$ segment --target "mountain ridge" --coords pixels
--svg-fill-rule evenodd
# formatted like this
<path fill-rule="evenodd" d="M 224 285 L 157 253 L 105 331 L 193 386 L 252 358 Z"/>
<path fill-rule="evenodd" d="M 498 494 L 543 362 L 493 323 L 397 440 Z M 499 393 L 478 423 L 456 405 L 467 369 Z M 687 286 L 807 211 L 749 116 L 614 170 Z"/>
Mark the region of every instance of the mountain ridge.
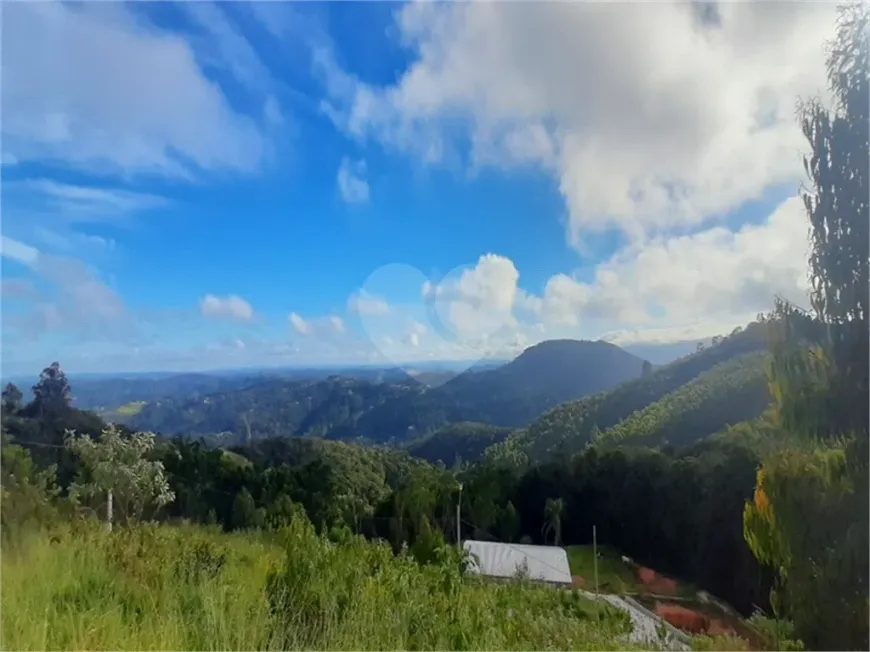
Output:
<path fill-rule="evenodd" d="M 763 373 L 767 340 L 767 323 L 753 322 L 744 329 L 736 329 L 727 337 L 715 338 L 712 347 L 701 347 L 695 352 L 654 370 L 648 376 L 635 378 L 605 391 L 563 403 L 545 412 L 526 427 L 513 432 L 504 441 L 493 444 L 484 454 L 491 459 L 503 459 L 522 464 L 550 459 L 558 455 L 568 455 L 578 452 L 593 440 L 600 442 L 607 432 L 638 413 L 674 394 L 691 391 L 684 388 L 693 384 L 702 385 L 698 378 L 723 388 L 732 386 L 743 399 L 733 412 L 733 420 L 723 418 L 709 419 L 710 431 L 699 434 L 696 427 L 689 436 L 681 438 L 685 444 L 731 425 L 759 416 L 767 402 Z M 634 433 L 625 425 L 618 439 L 630 444 Z M 700 392 L 710 399 L 709 405 L 718 404 L 715 389 L 711 394 L 706 387 Z"/>
<path fill-rule="evenodd" d="M 171 397 L 148 404 L 127 420 L 130 427 L 167 434 L 208 435 L 223 434 L 233 440 L 252 432 L 252 437 L 307 435 L 381 443 L 401 441 L 424 436 L 446 424 L 471 421 L 506 427 L 517 427 L 525 425 L 546 409 L 562 402 L 610 388 L 641 373 L 644 361 L 611 343 L 582 340 L 553 340 L 530 347 L 511 361 L 494 369 L 467 371 L 442 384 L 429 388 L 410 378 L 399 382 L 383 383 L 335 376 L 319 380 L 266 379 L 248 386 L 187 399 Z"/>

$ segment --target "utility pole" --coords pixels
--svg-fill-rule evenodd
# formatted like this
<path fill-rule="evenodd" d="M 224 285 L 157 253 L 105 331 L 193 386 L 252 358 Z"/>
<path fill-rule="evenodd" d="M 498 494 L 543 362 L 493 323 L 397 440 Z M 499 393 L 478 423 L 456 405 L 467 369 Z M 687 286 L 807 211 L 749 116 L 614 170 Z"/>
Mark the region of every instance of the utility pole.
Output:
<path fill-rule="evenodd" d="M 456 533 L 457 545 L 461 550 L 461 506 L 462 484 L 458 482 L 458 489 L 459 489 L 457 505 L 456 510 Z"/>
<path fill-rule="evenodd" d="M 597 530 L 595 525 L 593 525 L 593 550 L 594 574 L 595 592 L 595 596 L 596 606 L 598 603 L 598 596 L 599 592 L 598 587 L 598 578 L 597 555 Z"/>

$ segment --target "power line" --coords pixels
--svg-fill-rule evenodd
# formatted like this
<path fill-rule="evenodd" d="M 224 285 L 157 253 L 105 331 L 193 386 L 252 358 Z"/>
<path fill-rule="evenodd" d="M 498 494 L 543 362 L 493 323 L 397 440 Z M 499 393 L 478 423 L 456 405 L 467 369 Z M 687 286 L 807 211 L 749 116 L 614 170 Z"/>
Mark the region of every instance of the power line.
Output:
<path fill-rule="evenodd" d="M 49 448 L 68 448 L 62 444 L 55 444 L 40 442 L 33 440 L 26 440 L 15 437 L 9 444 L 25 444 L 33 446 Z"/>

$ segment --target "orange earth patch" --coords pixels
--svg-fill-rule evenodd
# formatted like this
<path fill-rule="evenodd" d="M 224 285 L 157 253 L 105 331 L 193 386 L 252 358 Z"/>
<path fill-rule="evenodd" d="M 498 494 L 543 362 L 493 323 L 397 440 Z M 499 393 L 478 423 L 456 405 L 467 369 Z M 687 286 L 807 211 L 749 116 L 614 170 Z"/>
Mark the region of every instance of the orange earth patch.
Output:
<path fill-rule="evenodd" d="M 685 632 L 696 634 L 700 634 L 707 633 L 710 623 L 710 618 L 685 607 L 679 605 L 657 602 L 656 601 L 654 613 L 675 627 Z"/>
<path fill-rule="evenodd" d="M 657 594 L 666 595 L 674 595 L 677 591 L 677 582 L 671 579 L 657 573 L 652 569 L 645 567 L 638 567 L 638 579 L 647 591 Z"/>
<path fill-rule="evenodd" d="M 712 636 L 730 636 L 742 638 L 752 650 L 761 650 L 766 649 L 765 641 L 757 634 L 741 623 L 725 616 L 721 617 L 700 612 L 682 605 L 667 602 L 655 601 L 653 612 L 673 626 L 689 634 L 704 634 Z"/>

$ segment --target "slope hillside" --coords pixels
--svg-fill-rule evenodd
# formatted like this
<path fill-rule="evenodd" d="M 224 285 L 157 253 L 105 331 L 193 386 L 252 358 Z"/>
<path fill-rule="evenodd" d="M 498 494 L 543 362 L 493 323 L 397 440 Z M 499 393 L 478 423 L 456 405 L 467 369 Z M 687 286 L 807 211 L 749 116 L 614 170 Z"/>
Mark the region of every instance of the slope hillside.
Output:
<path fill-rule="evenodd" d="M 547 409 L 563 402 L 611 388 L 626 380 L 640 376 L 643 361 L 610 343 L 567 340 L 546 341 L 528 349 L 511 362 L 492 370 L 464 373 L 442 386 L 425 390 L 397 401 L 385 401 L 360 417 L 355 426 L 356 435 L 367 440 L 383 442 L 409 439 L 426 435 L 446 424 L 474 422 L 510 428 L 525 426 Z"/>
<path fill-rule="evenodd" d="M 506 440 L 487 449 L 487 456 L 493 459 L 503 459 L 521 463 L 546 459 L 558 454 L 573 453 L 641 410 L 674 393 L 664 404 L 650 410 L 657 418 L 646 421 L 640 417 L 610 433 L 611 438 L 625 438 L 630 428 L 644 424 L 654 441 L 659 436 L 659 443 L 674 436 L 672 427 L 664 424 L 681 422 L 681 411 L 694 414 L 698 420 L 708 407 L 699 397 L 716 396 L 719 388 L 730 387 L 723 410 L 727 414 L 732 401 L 746 404 L 733 406 L 737 411 L 732 421 L 721 421 L 719 427 L 702 434 L 709 434 L 728 424 L 758 416 L 766 401 L 763 379 L 763 353 L 766 349 L 766 326 L 761 323 L 753 323 L 727 337 L 715 340 L 715 344 L 658 369 L 646 377 L 634 379 L 607 391 L 561 405 L 545 413 L 525 429 L 514 433 Z M 746 359 L 713 371 L 716 367 L 747 355 Z M 691 386 L 693 381 L 708 372 L 708 376 Z M 746 396 L 757 397 L 747 402 Z"/>
<path fill-rule="evenodd" d="M 465 372 L 442 386 L 428 387 L 411 380 L 403 383 L 378 383 L 342 377 L 308 382 L 273 379 L 239 389 L 191 398 L 173 398 L 151 402 L 129 419 L 129 426 L 167 434 L 212 435 L 223 433 L 230 444 L 263 437 L 305 435 L 380 443 L 399 443 L 424 436 L 449 423 L 475 422 L 511 428 L 525 426 L 550 407 L 603 390 L 640 375 L 644 361 L 607 342 L 561 340 L 545 342 L 528 349 L 511 362 L 491 370 Z"/>
<path fill-rule="evenodd" d="M 131 428 L 157 432 L 167 435 L 206 436 L 223 436 L 225 445 L 235 445 L 250 439 L 301 434 L 317 436 L 352 436 L 355 422 L 359 416 L 382 402 L 399 401 L 422 392 L 422 386 L 415 382 L 387 384 L 341 377 L 331 377 L 314 382 L 273 379 L 242 388 L 201 397 L 164 399 L 147 404 L 128 421 Z"/>
<path fill-rule="evenodd" d="M 486 386 L 488 390 L 501 391 L 507 394 L 530 393 L 546 397 L 556 403 L 608 389 L 626 380 L 638 377 L 642 371 L 643 360 L 608 342 L 599 341 L 550 340 L 530 347 L 509 363 L 494 370 L 482 372 L 467 378 L 467 382 L 456 383 L 461 391 L 466 386 Z"/>
<path fill-rule="evenodd" d="M 70 378 L 74 405 L 81 409 L 111 409 L 134 401 L 151 401 L 162 398 L 184 396 L 188 397 L 201 396 L 216 392 L 239 388 L 257 381 L 255 376 L 240 375 L 232 377 L 198 373 L 186 373 L 155 377 Z"/>
<path fill-rule="evenodd" d="M 765 365 L 768 358 L 767 353 L 759 351 L 742 355 L 714 367 L 640 410 L 636 411 L 599 435 L 597 441 L 604 444 L 623 444 L 653 446 L 665 445 L 686 446 L 728 427 L 758 417 L 769 403 L 766 385 Z"/>
<path fill-rule="evenodd" d="M 412 455 L 434 463 L 439 461 L 450 467 L 461 461 L 472 461 L 481 457 L 487 447 L 504 440 L 512 432 L 512 428 L 469 422 L 445 425 L 434 432 L 420 439 L 408 443 L 406 450 Z"/>

